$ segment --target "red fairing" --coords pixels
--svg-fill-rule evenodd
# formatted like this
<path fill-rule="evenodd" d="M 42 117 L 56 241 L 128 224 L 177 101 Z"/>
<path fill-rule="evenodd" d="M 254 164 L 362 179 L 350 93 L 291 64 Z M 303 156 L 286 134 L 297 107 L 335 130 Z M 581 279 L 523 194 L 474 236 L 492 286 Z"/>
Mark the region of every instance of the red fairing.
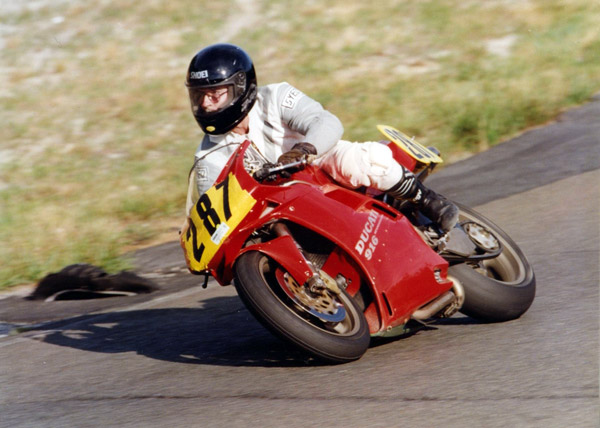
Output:
<path fill-rule="evenodd" d="M 355 295 L 361 286 L 369 286 L 373 299 L 365 311 L 371 334 L 406 323 L 414 311 L 451 288 L 451 282 L 446 279 L 448 263 L 427 245 L 408 220 L 393 208 L 364 194 L 338 186 L 322 171 L 310 165 L 287 180 L 260 184 L 254 180 L 243 168 L 243 153 L 249 143 L 247 143 L 233 155 L 218 180 L 223 180 L 231 171 L 237 178 L 242 188 L 249 192 L 257 202 L 249 213 L 224 242 L 209 264 L 210 273 L 223 285 L 231 283 L 234 262 L 241 253 L 250 250 L 263 251 L 279 263 L 302 285 L 310 275 L 294 242 L 278 239 L 248 246 L 248 237 L 265 224 L 277 220 L 298 224 L 328 239 L 337 247 L 330 255 L 322 269 L 334 278 L 339 274 L 347 278 L 349 295 Z M 408 169 L 414 169 L 415 163 L 403 158 L 402 162 Z"/>
<path fill-rule="evenodd" d="M 298 184 L 299 190 L 292 195 L 288 193 L 276 201 L 281 205 L 270 215 L 286 219 L 312 230 L 336 243 L 344 254 L 348 254 L 362 274 L 362 280 L 368 283 L 374 293 L 380 311 L 381 325 L 370 326 L 373 332 L 405 323 L 415 310 L 452 287 L 450 282 L 437 283 L 435 270 L 445 279 L 448 263 L 427 246 L 407 219 L 387 205 L 350 190 L 331 185 L 315 192 L 314 187 Z M 340 273 L 347 277 L 346 271 L 338 271 L 326 264 L 324 270 L 334 278 Z"/>

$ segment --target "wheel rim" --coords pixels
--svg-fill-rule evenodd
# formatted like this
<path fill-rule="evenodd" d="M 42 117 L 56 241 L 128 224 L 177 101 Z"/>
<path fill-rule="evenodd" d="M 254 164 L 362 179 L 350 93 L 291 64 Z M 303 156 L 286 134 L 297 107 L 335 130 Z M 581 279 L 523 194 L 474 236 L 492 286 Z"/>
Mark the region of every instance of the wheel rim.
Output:
<path fill-rule="evenodd" d="M 470 238 L 479 246 L 485 247 L 491 250 L 495 248 L 495 240 L 499 241 L 503 248 L 501 253 L 496 257 L 492 259 L 488 259 L 474 264 L 469 264 L 474 270 L 483 275 L 507 285 L 518 286 L 525 280 L 527 273 L 526 268 L 519 253 L 511 243 L 506 240 L 496 232 L 480 218 L 461 211 L 459 220 L 468 222 L 470 226 L 471 231 L 467 231 Z"/>
<path fill-rule="evenodd" d="M 350 336 L 354 334 L 361 328 L 357 320 L 359 315 L 346 294 L 335 295 L 328 290 L 323 290 L 321 296 L 309 292 L 304 286 L 300 285 L 284 270 L 280 266 L 269 262 L 268 257 L 262 257 L 260 263 L 260 272 L 269 290 L 282 304 L 289 311 L 304 322 L 308 323 L 317 328 L 330 334 L 341 336 Z"/>

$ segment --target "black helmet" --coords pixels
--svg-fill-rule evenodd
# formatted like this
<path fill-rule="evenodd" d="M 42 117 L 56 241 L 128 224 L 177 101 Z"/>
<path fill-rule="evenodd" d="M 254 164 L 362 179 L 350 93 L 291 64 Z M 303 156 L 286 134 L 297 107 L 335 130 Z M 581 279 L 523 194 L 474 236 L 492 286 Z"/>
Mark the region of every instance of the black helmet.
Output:
<path fill-rule="evenodd" d="M 216 44 L 207 47 L 197 53 L 190 63 L 187 74 L 186 81 L 191 103 L 192 111 L 196 120 L 204 132 L 208 134 L 222 134 L 231 130 L 244 119 L 256 101 L 257 87 L 255 70 L 251 59 L 241 48 L 228 44 Z M 227 88 L 227 101 L 221 105 L 216 111 L 206 112 L 201 107 L 206 91 L 221 87 Z"/>

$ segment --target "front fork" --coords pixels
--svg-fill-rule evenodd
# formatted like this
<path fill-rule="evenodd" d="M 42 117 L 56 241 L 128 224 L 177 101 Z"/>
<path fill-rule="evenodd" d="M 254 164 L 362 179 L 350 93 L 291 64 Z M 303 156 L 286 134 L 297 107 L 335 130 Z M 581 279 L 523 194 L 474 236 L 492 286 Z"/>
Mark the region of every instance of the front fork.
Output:
<path fill-rule="evenodd" d="M 287 237 L 291 238 L 297 248 L 300 255 L 310 270 L 311 275 L 306 283 L 310 292 L 318 294 L 324 290 L 328 290 L 338 296 L 341 292 L 336 281 L 326 273 L 315 266 L 315 265 L 305 253 L 303 249 L 294 239 L 287 226 L 282 222 L 276 222 L 272 227 L 272 229 L 278 237 Z"/>

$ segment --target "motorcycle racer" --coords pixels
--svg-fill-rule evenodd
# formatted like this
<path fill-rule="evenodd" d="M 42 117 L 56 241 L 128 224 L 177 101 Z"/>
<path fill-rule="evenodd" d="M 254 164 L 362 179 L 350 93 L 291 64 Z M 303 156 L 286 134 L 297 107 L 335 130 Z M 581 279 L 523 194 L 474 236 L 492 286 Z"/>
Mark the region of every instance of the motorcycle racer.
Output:
<path fill-rule="evenodd" d="M 188 68 L 186 79 L 193 115 L 205 135 L 195 154 L 198 192 L 202 194 L 211 187 L 237 146 L 247 140 L 252 141 L 252 147 L 247 152 L 245 162 L 249 169 L 257 169 L 266 163 L 290 163 L 309 155 L 317 155 L 315 163 L 340 184 L 350 188 L 366 186 L 385 192 L 394 198 L 413 202 L 422 213 L 437 224 L 446 232 L 452 229 L 458 220 L 458 208 L 445 198 L 425 186 L 408 170 L 395 161 L 389 148 L 378 142 L 353 142 L 342 140 L 343 126 L 337 117 L 323 108 L 321 104 L 286 82 L 258 87 L 253 61 L 241 48 L 228 44 L 215 44 L 200 50 L 193 58 Z"/>

